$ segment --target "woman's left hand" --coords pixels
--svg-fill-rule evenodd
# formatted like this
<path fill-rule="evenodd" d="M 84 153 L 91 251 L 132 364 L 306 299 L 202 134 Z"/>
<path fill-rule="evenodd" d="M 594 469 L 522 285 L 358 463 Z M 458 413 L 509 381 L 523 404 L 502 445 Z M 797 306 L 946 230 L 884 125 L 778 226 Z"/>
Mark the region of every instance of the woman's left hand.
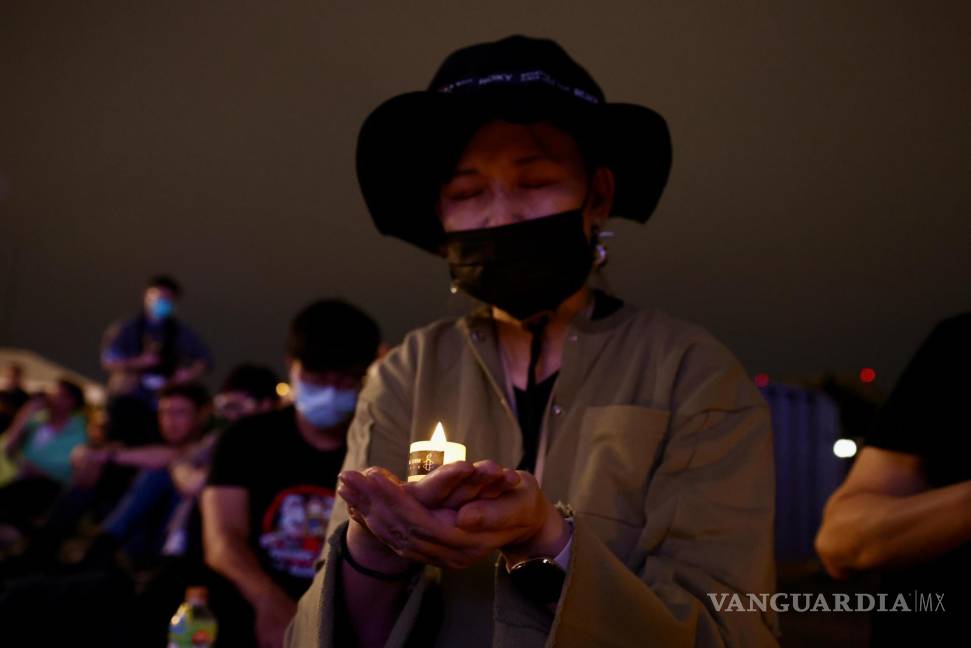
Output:
<path fill-rule="evenodd" d="M 456 521 L 458 527 L 474 535 L 501 539 L 500 549 L 510 565 L 532 556 L 557 556 L 570 539 L 570 528 L 552 503 L 546 498 L 534 476 L 527 471 L 518 471 L 520 478 L 519 485 L 494 498 L 473 500 L 458 509 Z"/>

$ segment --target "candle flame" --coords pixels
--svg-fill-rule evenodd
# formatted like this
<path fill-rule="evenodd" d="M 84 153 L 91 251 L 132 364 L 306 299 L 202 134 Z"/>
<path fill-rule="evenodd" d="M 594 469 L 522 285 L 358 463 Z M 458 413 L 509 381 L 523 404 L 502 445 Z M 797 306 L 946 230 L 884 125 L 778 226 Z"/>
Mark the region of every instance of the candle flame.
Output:
<path fill-rule="evenodd" d="M 434 443 L 444 445 L 447 441 L 444 429 L 442 422 L 439 421 L 436 426 L 433 434 L 430 440 Z"/>

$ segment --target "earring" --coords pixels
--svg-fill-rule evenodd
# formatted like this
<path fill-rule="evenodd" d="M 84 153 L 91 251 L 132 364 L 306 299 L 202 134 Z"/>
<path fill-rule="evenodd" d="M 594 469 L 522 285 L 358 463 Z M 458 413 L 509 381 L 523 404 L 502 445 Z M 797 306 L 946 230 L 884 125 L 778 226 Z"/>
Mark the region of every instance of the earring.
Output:
<path fill-rule="evenodd" d="M 459 288 L 456 281 L 453 280 L 450 285 L 450 286 L 449 290 L 452 295 L 456 294 L 459 292 Z"/>
<path fill-rule="evenodd" d="M 594 264 L 595 268 L 600 268 L 606 265 L 608 258 L 608 254 L 606 246 L 602 240 L 606 238 L 612 238 L 614 234 L 612 231 L 601 231 L 597 228 L 594 233 L 595 240 L 594 255 L 595 253 Z"/>

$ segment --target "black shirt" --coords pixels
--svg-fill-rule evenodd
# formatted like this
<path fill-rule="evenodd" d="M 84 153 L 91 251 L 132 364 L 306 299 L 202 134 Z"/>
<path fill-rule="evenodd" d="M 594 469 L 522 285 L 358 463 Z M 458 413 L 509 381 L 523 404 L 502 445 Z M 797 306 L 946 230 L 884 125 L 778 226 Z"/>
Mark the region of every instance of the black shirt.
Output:
<path fill-rule="evenodd" d="M 971 438 L 966 411 L 966 400 L 971 392 L 971 313 L 965 313 L 939 323 L 910 362 L 878 416 L 877 425 L 867 440 L 867 445 L 889 450 L 921 456 L 926 480 L 931 488 L 939 488 L 971 479 Z M 930 645 L 956 637 L 953 633 L 964 627 L 963 618 L 968 608 L 967 577 L 971 572 L 971 543 L 966 543 L 954 551 L 910 568 L 887 570 L 881 574 L 881 592 L 888 592 L 888 607 L 898 592 L 903 593 L 909 606 L 913 603 L 914 593 L 943 593 L 944 612 L 927 613 L 885 612 L 873 615 L 873 645 L 907 645 L 911 642 Z"/>
<path fill-rule="evenodd" d="M 291 407 L 277 412 L 245 418 L 224 433 L 215 450 L 208 483 L 212 486 L 242 487 L 249 492 L 250 547 L 270 577 L 294 598 L 299 598 L 310 584 L 314 574 L 314 563 L 320 553 L 334 501 L 337 477 L 344 459 L 345 449 L 321 452 L 306 442 L 297 427 L 295 409 Z"/>
<path fill-rule="evenodd" d="M 559 372 L 552 374 L 541 382 L 537 383 L 529 390 L 513 387 L 518 419 L 523 439 L 523 457 L 517 469 L 533 472 L 536 464 L 540 432 L 543 418 Z M 596 320 L 605 318 L 623 306 L 623 301 L 604 292 L 594 289 L 594 305 L 590 320 Z"/>
<path fill-rule="evenodd" d="M 542 413 L 548 402 L 555 382 L 559 372 L 555 372 L 544 380 L 538 383 L 530 391 L 514 387 L 517 410 L 517 416 L 522 433 L 523 443 L 523 457 L 517 469 L 533 472 L 537 457 L 542 415 L 530 418 L 530 412 Z"/>

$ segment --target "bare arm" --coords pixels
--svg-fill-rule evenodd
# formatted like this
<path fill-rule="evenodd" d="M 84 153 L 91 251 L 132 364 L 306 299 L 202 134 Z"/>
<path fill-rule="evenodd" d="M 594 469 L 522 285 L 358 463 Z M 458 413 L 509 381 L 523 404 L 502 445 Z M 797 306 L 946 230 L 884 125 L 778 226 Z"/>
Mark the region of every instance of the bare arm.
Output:
<path fill-rule="evenodd" d="M 349 623 L 359 647 L 379 647 L 385 644 L 402 606 L 407 589 L 407 580 L 388 581 L 373 578 L 354 570 L 345 559 L 340 566 L 344 598 Z M 387 574 L 402 572 L 412 563 L 392 553 L 364 527 L 352 519 L 348 528 L 348 548 L 357 563 Z"/>
<path fill-rule="evenodd" d="M 180 460 L 173 463 L 170 467 L 170 472 L 173 482 L 180 494 L 187 497 L 194 497 L 200 494 L 205 486 L 208 475 L 208 468 L 193 465 L 190 461 Z"/>
<path fill-rule="evenodd" d="M 220 486 L 209 486 L 204 489 L 201 498 L 205 560 L 209 566 L 233 582 L 246 599 L 251 603 L 256 613 L 256 629 L 261 647 L 282 645 L 283 632 L 296 610 L 296 603 L 271 578 L 262 568 L 257 557 L 249 547 L 249 494 L 244 488 Z"/>
<path fill-rule="evenodd" d="M 835 578 L 844 578 L 854 571 L 909 565 L 926 561 L 952 550 L 971 539 L 971 480 L 932 490 L 925 481 L 921 459 L 916 455 L 867 447 L 862 451 L 843 485 L 831 496 L 824 510 L 823 522 L 815 540 L 816 548 L 827 572 Z"/>
<path fill-rule="evenodd" d="M 145 446 L 112 450 L 104 451 L 110 453 L 111 459 L 114 463 L 121 465 L 147 469 L 165 468 L 175 461 L 181 454 L 180 450 L 167 445 L 157 444 Z"/>
<path fill-rule="evenodd" d="M 209 370 L 209 362 L 201 358 L 201 360 L 197 360 L 186 366 L 178 369 L 169 381 L 174 384 L 190 382 L 200 378 Z"/>
<path fill-rule="evenodd" d="M 151 352 L 145 352 L 137 356 L 131 357 L 117 357 L 105 355 L 102 356 L 102 367 L 105 371 L 110 373 L 120 371 L 140 371 L 155 366 L 159 361 L 159 356 Z"/>

